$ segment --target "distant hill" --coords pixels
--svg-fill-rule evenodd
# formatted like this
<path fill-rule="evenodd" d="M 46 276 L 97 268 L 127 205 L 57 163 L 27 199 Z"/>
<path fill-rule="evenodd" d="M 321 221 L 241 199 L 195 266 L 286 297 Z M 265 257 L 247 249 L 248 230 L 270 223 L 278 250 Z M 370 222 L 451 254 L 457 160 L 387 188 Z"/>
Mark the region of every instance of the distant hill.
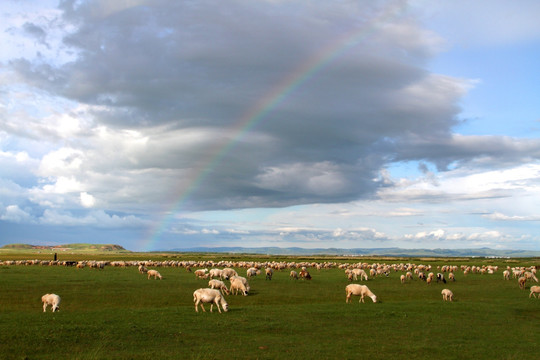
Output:
<path fill-rule="evenodd" d="M 172 249 L 169 251 L 180 252 L 203 252 L 226 253 L 260 254 L 275 255 L 323 255 L 346 256 L 381 256 L 404 257 L 540 257 L 540 251 L 512 250 L 496 250 L 488 248 L 466 249 L 414 249 L 392 248 L 358 248 L 350 249 L 328 248 L 307 249 L 296 247 L 283 248 L 275 247 L 260 247 L 256 248 L 234 247 L 198 247 L 194 248 Z"/>
<path fill-rule="evenodd" d="M 76 244 L 54 245 L 56 246 L 40 245 L 18 244 L 10 244 L 2 246 L 0 249 L 7 250 L 40 250 L 63 251 L 72 251 L 95 252 L 117 252 L 121 251 L 125 252 L 129 251 L 119 245 L 111 244 L 96 244 L 74 243 Z"/>

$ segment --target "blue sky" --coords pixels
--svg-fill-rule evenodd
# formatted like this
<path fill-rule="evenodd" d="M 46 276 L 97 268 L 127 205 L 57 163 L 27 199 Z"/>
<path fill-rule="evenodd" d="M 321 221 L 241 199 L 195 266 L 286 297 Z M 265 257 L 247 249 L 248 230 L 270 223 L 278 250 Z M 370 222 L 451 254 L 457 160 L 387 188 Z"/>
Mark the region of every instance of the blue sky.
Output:
<path fill-rule="evenodd" d="M 76 242 L 117 243 L 131 250 L 162 250 L 200 246 L 264 246 L 320 248 L 479 248 L 539 250 L 540 192 L 540 72 L 537 65 L 540 58 L 540 4 L 536 1 L 474 3 L 462 1 L 312 1 L 290 0 L 172 2 L 137 0 L 116 2 L 104 1 L 7 1 L 0 5 L 2 52 L 0 56 L 0 243 L 62 244 Z"/>

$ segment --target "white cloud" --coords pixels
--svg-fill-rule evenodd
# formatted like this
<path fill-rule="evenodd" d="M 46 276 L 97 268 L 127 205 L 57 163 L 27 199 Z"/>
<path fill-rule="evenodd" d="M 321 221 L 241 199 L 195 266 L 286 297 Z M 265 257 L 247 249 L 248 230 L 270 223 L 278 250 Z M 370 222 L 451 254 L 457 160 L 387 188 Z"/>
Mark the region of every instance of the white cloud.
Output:
<path fill-rule="evenodd" d="M 28 213 L 20 208 L 16 205 L 8 205 L 0 215 L 0 220 L 8 221 L 17 223 L 21 223 L 32 222 L 32 216 Z"/>
<path fill-rule="evenodd" d="M 91 208 L 95 206 L 96 201 L 94 197 L 86 192 L 82 192 L 81 191 L 80 196 L 81 205 L 86 208 Z"/>

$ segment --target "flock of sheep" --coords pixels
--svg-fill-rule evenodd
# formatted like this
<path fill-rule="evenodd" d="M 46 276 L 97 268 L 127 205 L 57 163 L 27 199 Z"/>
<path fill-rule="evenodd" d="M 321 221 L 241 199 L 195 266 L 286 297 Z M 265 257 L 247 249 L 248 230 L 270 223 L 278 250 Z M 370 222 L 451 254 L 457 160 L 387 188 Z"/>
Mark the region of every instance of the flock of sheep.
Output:
<path fill-rule="evenodd" d="M 208 287 L 195 290 L 193 294 L 193 299 L 197 313 L 199 305 L 205 313 L 204 303 L 210 304 L 211 313 L 215 304 L 221 314 L 221 309 L 227 313 L 229 307 L 224 294 L 241 294 L 248 297 L 250 289 L 249 278 L 259 275 L 264 271 L 266 280 L 271 280 L 275 271 L 290 270 L 289 277 L 294 280 L 300 279 L 311 280 L 311 275 L 307 269 L 312 268 L 319 270 L 329 268 L 338 268 L 343 269 L 349 281 L 363 281 L 379 276 L 388 276 L 393 272 L 401 271 L 400 282 L 404 283 L 415 278 L 422 280 L 429 284 L 433 281 L 447 283 L 446 277 L 450 281 L 455 281 L 454 273 L 461 269 L 464 275 L 471 273 L 495 274 L 498 270 L 498 266 L 470 266 L 464 265 L 460 267 L 453 265 L 437 266 L 437 273 L 432 272 L 432 265 L 363 263 L 309 262 L 261 262 L 241 261 L 237 262 L 225 261 L 216 262 L 212 261 L 93 261 L 68 262 L 36 260 L 21 260 L 17 261 L 0 261 L 0 265 L 36 265 L 49 266 L 56 265 L 97 268 L 102 270 L 105 266 L 122 267 L 137 266 L 140 273 L 146 274 L 148 279 L 164 279 L 158 270 L 149 267 L 182 267 L 191 272 L 198 278 L 208 280 Z M 518 280 L 519 287 L 524 290 L 526 281 L 533 281 L 538 282 L 535 265 L 528 267 L 507 267 L 503 272 L 503 279 L 508 280 L 512 277 Z M 350 302 L 352 296 L 360 296 L 359 302 L 364 302 L 365 295 L 374 302 L 378 301 L 377 296 L 365 285 L 351 283 L 345 287 L 346 303 Z M 50 304 L 53 312 L 58 311 L 61 299 L 57 294 L 46 294 L 42 296 L 43 312 Z M 444 301 L 454 301 L 454 295 L 450 289 L 445 288 L 440 292 Z M 540 286 L 530 286 L 530 292 L 529 297 L 540 297 Z M 246 268 L 246 277 L 240 276 L 234 268 Z M 229 280 L 229 288 L 224 281 Z"/>

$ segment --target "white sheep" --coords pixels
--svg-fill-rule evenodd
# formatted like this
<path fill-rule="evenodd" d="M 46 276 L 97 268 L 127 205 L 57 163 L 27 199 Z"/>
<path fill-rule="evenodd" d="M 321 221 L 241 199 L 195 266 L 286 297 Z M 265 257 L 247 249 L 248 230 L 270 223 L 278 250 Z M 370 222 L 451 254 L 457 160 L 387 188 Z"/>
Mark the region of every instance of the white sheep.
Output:
<path fill-rule="evenodd" d="M 266 276 L 265 279 L 268 280 L 272 280 L 272 278 L 274 270 L 271 268 L 269 267 L 265 269 Z"/>
<path fill-rule="evenodd" d="M 251 277 L 259 275 L 261 272 L 260 270 L 254 267 L 250 267 L 252 268 L 247 269 L 247 277 Z"/>
<path fill-rule="evenodd" d="M 223 279 L 229 280 L 232 276 L 236 276 L 238 275 L 236 271 L 234 269 L 230 268 L 225 268 L 222 270 L 221 277 Z"/>
<path fill-rule="evenodd" d="M 209 270 L 205 269 L 199 269 L 194 272 L 194 273 L 197 278 L 201 278 L 204 279 L 208 278 L 209 274 L 206 272 Z"/>
<path fill-rule="evenodd" d="M 222 276 L 222 270 L 220 269 L 214 268 L 209 271 L 209 277 L 210 279 L 217 278 L 221 278 Z"/>
<path fill-rule="evenodd" d="M 148 277 L 146 278 L 150 279 L 153 275 L 154 279 L 160 278 L 158 279 L 162 280 L 162 275 L 156 270 L 148 270 L 147 273 Z"/>
<path fill-rule="evenodd" d="M 363 280 L 367 281 L 368 280 L 368 276 L 366 272 L 362 269 L 358 269 L 356 268 L 352 270 L 352 273 L 356 276 L 355 281 L 359 275 L 361 281 Z"/>
<path fill-rule="evenodd" d="M 442 296 L 444 301 L 453 301 L 453 296 L 454 296 L 452 291 L 448 289 L 443 289 L 441 292 Z"/>
<path fill-rule="evenodd" d="M 245 278 L 237 276 L 235 276 L 230 278 L 230 292 L 236 295 L 237 295 L 239 290 L 244 296 L 247 296 L 250 289 L 249 286 L 245 280 Z"/>
<path fill-rule="evenodd" d="M 212 312 L 214 303 L 217 307 L 221 314 L 220 305 L 226 313 L 228 310 L 228 304 L 223 296 L 219 290 L 206 288 L 201 288 L 193 292 L 193 300 L 195 304 L 195 311 L 198 312 L 198 307 L 199 303 L 204 313 L 206 311 L 203 305 L 205 303 L 211 303 L 210 312 Z"/>
<path fill-rule="evenodd" d="M 208 284 L 211 289 L 218 289 L 221 291 L 227 293 L 225 294 L 229 294 L 229 291 L 227 287 L 223 281 L 215 279 L 211 279 Z"/>
<path fill-rule="evenodd" d="M 364 296 L 369 296 L 375 304 L 377 301 L 377 296 L 371 292 L 369 288 L 365 285 L 355 284 L 350 284 L 345 287 L 346 294 L 346 303 L 348 303 L 352 295 L 359 296 L 360 296 L 360 298 L 359 302 L 364 302 Z"/>
<path fill-rule="evenodd" d="M 141 264 L 142 265 L 139 265 L 138 269 L 139 273 L 144 274 L 142 273 L 147 273 L 148 271 L 148 270 L 145 266 Z"/>
<path fill-rule="evenodd" d="M 530 289 L 530 293 L 529 297 L 534 296 L 532 297 L 537 297 L 536 294 L 538 294 L 538 298 L 540 298 L 540 286 L 531 286 Z"/>
<path fill-rule="evenodd" d="M 525 284 L 527 280 L 527 278 L 523 276 L 518 279 L 518 282 L 520 289 L 525 289 Z"/>
<path fill-rule="evenodd" d="M 52 312 L 59 311 L 59 307 L 61 300 L 60 296 L 59 296 L 55 294 L 46 294 L 42 296 L 41 300 L 43 303 L 43 312 L 46 312 L 47 305 L 51 305 L 52 309 Z"/>
<path fill-rule="evenodd" d="M 296 271 L 292 270 L 290 273 L 290 277 L 291 279 L 295 279 L 298 280 L 298 273 Z"/>

